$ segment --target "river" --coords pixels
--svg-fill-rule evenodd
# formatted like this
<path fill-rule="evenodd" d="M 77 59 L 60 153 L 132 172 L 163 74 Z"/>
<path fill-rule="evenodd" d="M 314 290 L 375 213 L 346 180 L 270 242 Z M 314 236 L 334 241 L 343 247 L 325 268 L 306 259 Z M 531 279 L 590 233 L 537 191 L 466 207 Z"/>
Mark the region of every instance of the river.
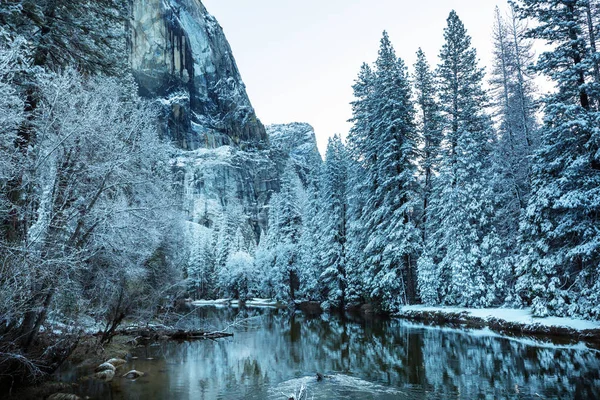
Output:
<path fill-rule="evenodd" d="M 109 384 L 90 381 L 80 383 L 78 392 L 93 399 L 161 399 L 286 400 L 302 391 L 307 394 L 306 399 L 546 399 L 600 399 L 600 353 L 581 344 L 558 344 L 522 338 L 506 338 L 486 330 L 472 330 L 432 327 L 396 320 L 345 318 L 334 316 L 311 317 L 300 313 L 291 314 L 286 310 L 260 309 L 240 311 L 236 309 L 204 307 L 191 313 L 186 325 L 207 329 L 222 329 L 238 318 L 231 338 L 180 343 L 169 342 L 134 349 L 128 364 L 120 369 L 123 373 L 132 368 L 145 372 L 145 376 L 133 382 L 119 377 Z M 66 381 L 78 379 L 80 372 L 63 371 L 62 376 Z M 320 382 L 316 377 L 317 371 L 326 376 Z"/>

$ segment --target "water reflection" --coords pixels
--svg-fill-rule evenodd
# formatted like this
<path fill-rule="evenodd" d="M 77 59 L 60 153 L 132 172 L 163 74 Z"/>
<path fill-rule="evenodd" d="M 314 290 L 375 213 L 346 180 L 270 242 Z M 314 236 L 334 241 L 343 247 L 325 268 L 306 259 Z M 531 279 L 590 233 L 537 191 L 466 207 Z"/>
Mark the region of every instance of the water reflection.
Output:
<path fill-rule="evenodd" d="M 600 398 L 600 352 L 583 348 L 557 348 L 497 337 L 491 334 L 422 327 L 400 321 L 354 320 L 334 317 L 312 318 L 279 310 L 245 311 L 244 316 L 253 318 L 234 328 L 235 336 L 229 339 L 178 344 L 172 343 L 135 349 L 134 354 L 138 358 L 125 367 L 147 372 L 147 376 L 134 382 L 117 379 L 109 385 L 82 386 L 81 391 L 93 398 L 126 399 L 285 399 L 305 385 L 310 398 L 319 399 L 488 399 L 572 398 L 589 399 Z M 198 311 L 197 320 L 221 328 L 236 317 L 237 310 L 204 308 Z M 317 371 L 330 375 L 320 382 L 314 377 Z"/>

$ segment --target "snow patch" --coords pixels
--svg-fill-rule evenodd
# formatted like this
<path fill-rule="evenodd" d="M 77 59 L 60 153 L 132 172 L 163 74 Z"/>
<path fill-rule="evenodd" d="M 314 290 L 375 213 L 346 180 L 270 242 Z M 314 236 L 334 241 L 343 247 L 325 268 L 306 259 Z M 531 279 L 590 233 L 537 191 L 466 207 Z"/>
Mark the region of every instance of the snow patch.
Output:
<path fill-rule="evenodd" d="M 276 308 L 284 306 L 283 304 L 277 301 L 270 299 L 266 299 L 254 298 L 250 300 L 249 300 L 245 303 L 247 307 L 259 307 Z"/>
<path fill-rule="evenodd" d="M 511 323 L 523 325 L 538 325 L 546 327 L 553 327 L 573 329 L 577 331 L 594 330 L 600 330 L 600 322 L 579 319 L 558 317 L 546 317 L 542 318 L 534 317 L 530 308 L 518 309 L 501 308 L 481 309 L 454 307 L 438 307 L 415 305 L 401 307 L 400 314 L 408 312 L 438 312 L 451 314 L 466 313 L 467 316 L 478 318 L 488 321 L 494 319 L 505 321 Z"/>

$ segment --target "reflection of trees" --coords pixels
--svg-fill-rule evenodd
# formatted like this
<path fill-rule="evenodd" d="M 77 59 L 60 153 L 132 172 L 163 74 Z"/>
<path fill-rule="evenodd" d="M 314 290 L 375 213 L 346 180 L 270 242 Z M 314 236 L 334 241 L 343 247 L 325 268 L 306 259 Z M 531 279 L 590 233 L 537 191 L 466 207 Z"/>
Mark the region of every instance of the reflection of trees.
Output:
<path fill-rule="evenodd" d="M 169 379 L 179 385 L 188 380 L 191 393 L 204 394 L 205 398 L 234 393 L 244 398 L 267 398 L 267 386 L 318 372 L 348 374 L 369 381 L 409 390 L 417 398 L 414 392 L 421 393 L 422 398 L 478 398 L 487 396 L 494 398 L 534 397 L 536 392 L 545 398 L 600 398 L 600 356 L 593 351 L 536 347 L 518 341 L 451 330 L 412 328 L 398 321 L 343 321 L 338 318 L 308 318 L 300 314 L 290 314 L 285 311 L 258 311 L 263 316 L 257 323 L 236 328 L 235 335 L 231 340 L 194 342 L 178 345 L 168 345 L 161 350 L 169 364 L 182 366 L 178 374 L 170 374 Z M 235 317 L 235 312 L 227 310 L 212 311 L 213 326 L 225 325 Z"/>
<path fill-rule="evenodd" d="M 520 395 L 526 397 L 540 395 L 544 398 L 598 398 L 600 394 L 600 358 L 597 353 L 587 350 L 563 349 L 535 347 L 522 342 L 487 336 L 476 336 L 463 332 L 452 332 L 437 330 L 428 330 L 424 332 L 423 354 L 427 382 L 438 396 L 446 397 L 451 393 L 456 393 L 465 398 L 475 398 L 484 393 L 496 398 L 516 397 Z"/>

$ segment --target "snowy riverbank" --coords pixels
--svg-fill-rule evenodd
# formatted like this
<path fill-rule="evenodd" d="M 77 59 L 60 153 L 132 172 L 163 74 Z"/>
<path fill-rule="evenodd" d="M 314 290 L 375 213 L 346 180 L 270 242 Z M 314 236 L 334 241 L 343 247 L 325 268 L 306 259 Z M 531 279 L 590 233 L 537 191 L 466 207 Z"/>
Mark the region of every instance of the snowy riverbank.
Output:
<path fill-rule="evenodd" d="M 479 309 L 452 307 L 405 306 L 395 316 L 400 318 L 418 321 L 445 324 L 455 324 L 473 327 L 488 327 L 493 330 L 501 332 L 512 332 L 533 335 L 542 335 L 561 336 L 578 339 L 600 342 L 600 321 L 594 321 L 570 318 L 550 317 L 539 318 L 533 316 L 530 309 L 509 309 L 505 308 L 485 309 Z"/>
<path fill-rule="evenodd" d="M 202 300 L 197 300 L 189 302 L 195 306 L 201 307 L 205 306 L 222 307 L 239 307 L 241 302 L 246 307 L 264 308 L 262 307 L 270 308 L 284 308 L 288 306 L 273 299 L 266 299 L 254 298 L 243 302 L 233 299 Z"/>

